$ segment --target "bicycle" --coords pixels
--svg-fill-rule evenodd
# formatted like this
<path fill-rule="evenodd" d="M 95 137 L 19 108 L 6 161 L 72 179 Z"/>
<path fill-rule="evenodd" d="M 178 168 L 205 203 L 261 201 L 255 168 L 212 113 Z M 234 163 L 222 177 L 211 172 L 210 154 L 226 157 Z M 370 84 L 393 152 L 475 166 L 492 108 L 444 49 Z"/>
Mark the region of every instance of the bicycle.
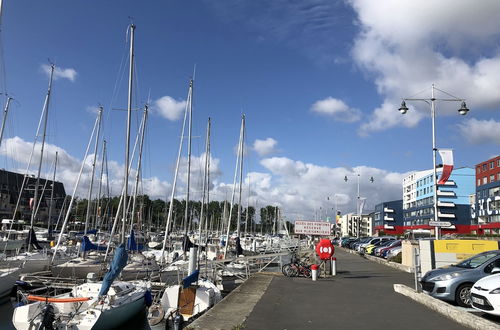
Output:
<path fill-rule="evenodd" d="M 282 266 L 282 272 L 285 276 L 289 277 L 302 276 L 309 278 L 312 276 L 311 269 L 311 265 L 305 263 L 309 260 L 309 257 L 307 257 L 302 260 L 300 260 L 294 255 L 292 258 L 291 262 Z"/>

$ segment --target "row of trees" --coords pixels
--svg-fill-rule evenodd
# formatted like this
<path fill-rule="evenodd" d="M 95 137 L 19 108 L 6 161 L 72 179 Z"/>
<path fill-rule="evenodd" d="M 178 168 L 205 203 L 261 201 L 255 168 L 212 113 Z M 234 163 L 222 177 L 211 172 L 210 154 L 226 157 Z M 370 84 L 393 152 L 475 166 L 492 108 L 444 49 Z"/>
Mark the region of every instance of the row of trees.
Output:
<path fill-rule="evenodd" d="M 155 228 L 160 231 L 165 229 L 167 220 L 168 210 L 170 203 L 160 199 L 151 200 L 148 195 L 142 195 L 137 198 L 136 214 L 134 218 L 136 223 L 139 222 L 142 227 L 146 227 Z M 278 225 L 279 208 L 269 205 L 260 209 L 260 222 L 256 218 L 256 209 L 252 206 L 247 207 L 241 206 L 240 227 L 240 231 L 256 232 L 273 233 L 280 229 Z M 236 230 L 238 211 L 238 204 L 234 204 L 232 213 L 230 210 L 230 203 L 227 201 L 211 201 L 203 211 L 209 222 L 207 226 L 209 229 L 218 230 L 223 227 L 227 229 L 227 217 L 231 214 L 231 231 Z M 188 223 L 185 224 L 186 201 L 174 199 L 173 204 L 172 220 L 175 228 L 194 230 L 197 226 L 201 212 L 201 201 L 189 201 L 188 210 Z M 97 205 L 96 199 L 92 203 L 90 219 L 94 219 L 96 214 L 99 214 L 101 223 L 97 225 L 103 227 L 108 227 L 116 213 L 119 205 L 120 197 L 114 197 L 110 198 L 104 198 L 99 201 L 100 208 L 96 211 Z M 76 222 L 81 222 L 85 221 L 88 201 L 87 199 L 78 199 L 75 204 L 74 213 L 74 218 Z M 291 230 L 292 224 L 288 223 L 288 229 Z M 246 222 L 248 218 L 248 225 Z"/>

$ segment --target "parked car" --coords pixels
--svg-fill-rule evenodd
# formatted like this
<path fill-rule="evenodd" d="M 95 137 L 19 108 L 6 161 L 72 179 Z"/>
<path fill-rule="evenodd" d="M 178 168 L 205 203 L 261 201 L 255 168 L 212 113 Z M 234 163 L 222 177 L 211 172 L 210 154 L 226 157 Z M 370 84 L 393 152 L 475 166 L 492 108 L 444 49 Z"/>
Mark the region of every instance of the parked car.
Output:
<path fill-rule="evenodd" d="M 455 265 L 445 268 L 441 268 L 429 271 L 422 277 L 421 282 L 423 291 L 436 298 L 452 302 L 456 302 L 459 306 L 466 307 L 471 305 L 470 293 L 472 285 L 480 279 L 491 274 L 494 267 L 500 267 L 500 250 L 493 250 L 478 254 Z"/>
<path fill-rule="evenodd" d="M 365 247 L 365 253 L 367 254 L 374 255 L 374 252 L 376 248 L 383 246 L 385 246 L 393 241 L 393 239 L 383 239 L 373 244 L 371 244 Z"/>
<path fill-rule="evenodd" d="M 393 240 L 396 238 L 392 237 L 374 237 L 359 246 L 358 252 L 363 253 L 367 253 L 366 249 L 367 249 L 369 245 L 377 244 L 377 243 L 385 241 Z"/>
<path fill-rule="evenodd" d="M 389 241 L 384 241 L 382 242 L 373 249 L 372 254 L 376 256 L 379 256 L 380 254 L 380 250 L 389 246 L 390 246 L 396 242 L 398 241 L 396 240 L 387 240 Z"/>
<path fill-rule="evenodd" d="M 475 283 L 471 289 L 471 301 L 472 307 L 483 312 L 495 315 L 500 316 L 500 268 L 496 267 L 491 271 L 493 275 L 487 276 L 479 280 Z"/>
<path fill-rule="evenodd" d="M 387 250 L 384 257 L 385 259 L 389 259 L 396 256 L 402 251 L 402 247 L 400 246 L 396 246 Z"/>
<path fill-rule="evenodd" d="M 380 257 L 384 257 L 385 254 L 386 256 L 386 252 L 393 248 L 400 247 L 402 243 L 402 241 L 400 240 L 394 240 L 396 241 L 391 241 L 386 245 L 379 248 L 375 250 L 375 255 Z"/>

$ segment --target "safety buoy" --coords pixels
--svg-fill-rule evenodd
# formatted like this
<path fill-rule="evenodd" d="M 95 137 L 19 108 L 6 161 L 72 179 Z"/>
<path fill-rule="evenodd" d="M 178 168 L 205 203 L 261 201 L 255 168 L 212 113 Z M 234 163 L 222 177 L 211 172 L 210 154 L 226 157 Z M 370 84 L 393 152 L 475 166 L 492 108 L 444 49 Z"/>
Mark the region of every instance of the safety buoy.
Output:
<path fill-rule="evenodd" d="M 92 298 L 86 297 L 72 297 L 62 298 L 46 297 L 38 296 L 28 295 L 27 299 L 30 301 L 53 302 L 51 303 L 67 303 L 82 302 L 90 300 Z"/>
<path fill-rule="evenodd" d="M 219 254 L 217 257 L 217 259 L 223 259 L 224 255 L 223 257 L 223 254 Z"/>

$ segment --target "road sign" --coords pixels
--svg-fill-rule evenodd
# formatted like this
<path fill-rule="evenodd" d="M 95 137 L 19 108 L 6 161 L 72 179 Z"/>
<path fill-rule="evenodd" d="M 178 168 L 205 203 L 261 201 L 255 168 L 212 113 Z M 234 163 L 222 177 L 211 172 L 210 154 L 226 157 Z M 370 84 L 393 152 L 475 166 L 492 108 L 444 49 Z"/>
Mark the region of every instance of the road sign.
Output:
<path fill-rule="evenodd" d="M 429 221 L 429 226 L 434 227 L 448 227 L 452 225 L 451 222 L 445 221 Z"/>

